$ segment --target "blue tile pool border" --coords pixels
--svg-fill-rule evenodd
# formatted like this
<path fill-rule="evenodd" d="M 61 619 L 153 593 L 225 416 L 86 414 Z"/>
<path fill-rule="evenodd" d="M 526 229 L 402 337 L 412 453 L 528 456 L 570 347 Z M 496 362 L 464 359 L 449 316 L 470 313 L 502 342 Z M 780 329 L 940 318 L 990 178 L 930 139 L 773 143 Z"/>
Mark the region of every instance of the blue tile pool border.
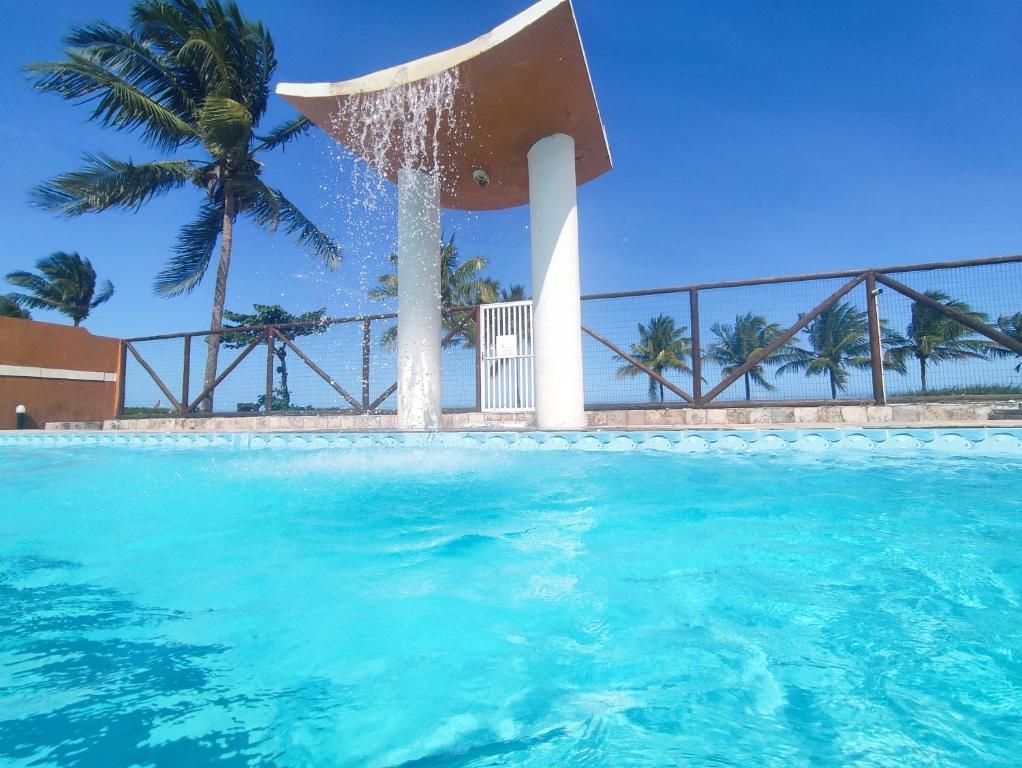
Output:
<path fill-rule="evenodd" d="M 974 453 L 1022 456 L 1022 428 L 975 427 L 971 428 L 908 429 L 686 430 L 571 432 L 447 432 L 441 433 L 251 432 L 195 433 L 68 432 L 0 433 L 0 447 L 44 447 L 53 448 L 99 446 L 156 449 L 308 450 L 419 447 L 464 447 L 503 450 L 646 451 L 685 453 L 728 453 L 792 451 L 813 452 L 845 449 L 883 451 L 925 450 L 956 454 Z"/>

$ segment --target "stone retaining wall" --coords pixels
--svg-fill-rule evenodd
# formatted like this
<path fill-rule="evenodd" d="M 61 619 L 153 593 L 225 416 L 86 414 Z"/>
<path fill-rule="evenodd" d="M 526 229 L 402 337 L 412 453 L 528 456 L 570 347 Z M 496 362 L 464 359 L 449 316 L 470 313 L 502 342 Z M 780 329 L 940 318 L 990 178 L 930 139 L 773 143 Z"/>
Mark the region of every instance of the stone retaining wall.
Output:
<path fill-rule="evenodd" d="M 593 429 L 689 427 L 728 428 L 756 425 L 857 425 L 974 424 L 989 421 L 994 410 L 1020 407 L 1018 401 L 906 404 L 883 406 L 823 406 L 696 409 L 688 408 L 587 411 L 588 427 Z M 364 432 L 397 430 L 397 420 L 394 414 L 372 415 L 312 414 L 308 415 L 256 415 L 240 417 L 138 418 L 89 423 L 60 422 L 47 424 L 47 430 L 96 429 L 138 432 L 176 432 L 301 431 L 308 430 Z M 453 413 L 443 415 L 444 430 L 522 430 L 533 428 L 532 414 Z"/>

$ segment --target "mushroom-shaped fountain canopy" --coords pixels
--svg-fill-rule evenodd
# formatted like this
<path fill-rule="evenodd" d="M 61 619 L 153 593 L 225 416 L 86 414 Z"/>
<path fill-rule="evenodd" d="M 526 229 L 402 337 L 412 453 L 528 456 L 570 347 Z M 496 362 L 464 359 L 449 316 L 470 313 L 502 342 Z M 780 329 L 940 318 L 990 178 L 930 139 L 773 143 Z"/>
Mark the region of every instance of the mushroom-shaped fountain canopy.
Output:
<path fill-rule="evenodd" d="M 402 126 L 366 128 L 382 111 L 374 108 L 387 105 L 392 115 L 403 94 L 452 72 L 457 83 L 444 110 L 433 110 L 426 118 L 425 132 L 436 144 L 435 163 L 441 176 L 441 204 L 448 209 L 491 210 L 523 205 L 529 201 L 527 153 L 536 141 L 561 132 L 575 139 L 577 183 L 582 184 L 611 169 L 611 157 L 570 0 L 541 0 L 518 15 L 469 43 L 404 64 L 351 80 L 332 83 L 280 83 L 275 91 L 312 121 L 393 182 L 401 165 L 418 163 L 404 157 L 408 143 L 393 136 Z M 484 187 L 473 178 L 474 171 L 482 169 L 490 180 Z M 351 118 L 354 113 L 365 116 L 362 122 Z"/>

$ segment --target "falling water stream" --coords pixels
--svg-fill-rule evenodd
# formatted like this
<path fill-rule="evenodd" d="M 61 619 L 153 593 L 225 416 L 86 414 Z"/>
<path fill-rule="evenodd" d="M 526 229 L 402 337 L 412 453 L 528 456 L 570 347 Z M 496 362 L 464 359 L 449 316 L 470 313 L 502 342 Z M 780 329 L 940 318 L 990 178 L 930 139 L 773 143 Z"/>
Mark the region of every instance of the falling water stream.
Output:
<path fill-rule="evenodd" d="M 409 168 L 442 177 L 445 159 L 457 151 L 465 135 L 465 94 L 459 94 L 459 75 L 456 68 L 413 82 L 407 82 L 407 71 L 401 68 L 389 88 L 359 94 L 340 101 L 332 120 L 332 133 L 345 138 L 343 144 L 331 142 L 332 167 L 338 171 L 338 181 L 331 190 L 347 248 L 346 261 L 359 272 L 355 311 L 386 309 L 379 305 L 367 306 L 365 297 L 380 273 L 394 271 L 387 257 L 396 251 L 397 205 L 395 186 L 387 177 L 395 178 L 399 168 Z M 380 355 L 374 355 L 376 364 L 389 367 L 392 363 Z M 424 311 L 426 307 L 405 306 L 406 311 Z M 340 287 L 347 294 L 354 286 Z"/>

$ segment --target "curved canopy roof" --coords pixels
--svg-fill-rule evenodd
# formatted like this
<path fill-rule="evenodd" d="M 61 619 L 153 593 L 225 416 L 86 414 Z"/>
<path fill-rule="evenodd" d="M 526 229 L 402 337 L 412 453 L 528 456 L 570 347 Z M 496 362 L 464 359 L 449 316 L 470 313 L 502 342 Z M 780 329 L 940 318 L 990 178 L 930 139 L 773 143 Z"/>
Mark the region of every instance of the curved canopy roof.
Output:
<path fill-rule="evenodd" d="M 452 112 L 461 118 L 453 128 L 441 119 L 438 134 L 442 205 L 447 208 L 471 210 L 503 209 L 528 203 L 527 152 L 537 140 L 559 132 L 575 138 L 577 180 L 580 185 L 611 169 L 610 153 L 570 0 L 541 0 L 523 12 L 469 43 L 404 64 L 351 80 L 331 83 L 278 84 L 276 92 L 324 130 L 394 182 L 403 159 L 388 142 L 384 152 L 364 146 L 365 135 L 353 136 L 350 122 L 336 119 L 351 99 L 358 99 L 361 109 L 395 88 L 407 88 L 420 81 L 456 68 L 459 83 Z M 484 188 L 473 182 L 472 173 L 477 167 L 486 170 L 491 182 Z"/>

